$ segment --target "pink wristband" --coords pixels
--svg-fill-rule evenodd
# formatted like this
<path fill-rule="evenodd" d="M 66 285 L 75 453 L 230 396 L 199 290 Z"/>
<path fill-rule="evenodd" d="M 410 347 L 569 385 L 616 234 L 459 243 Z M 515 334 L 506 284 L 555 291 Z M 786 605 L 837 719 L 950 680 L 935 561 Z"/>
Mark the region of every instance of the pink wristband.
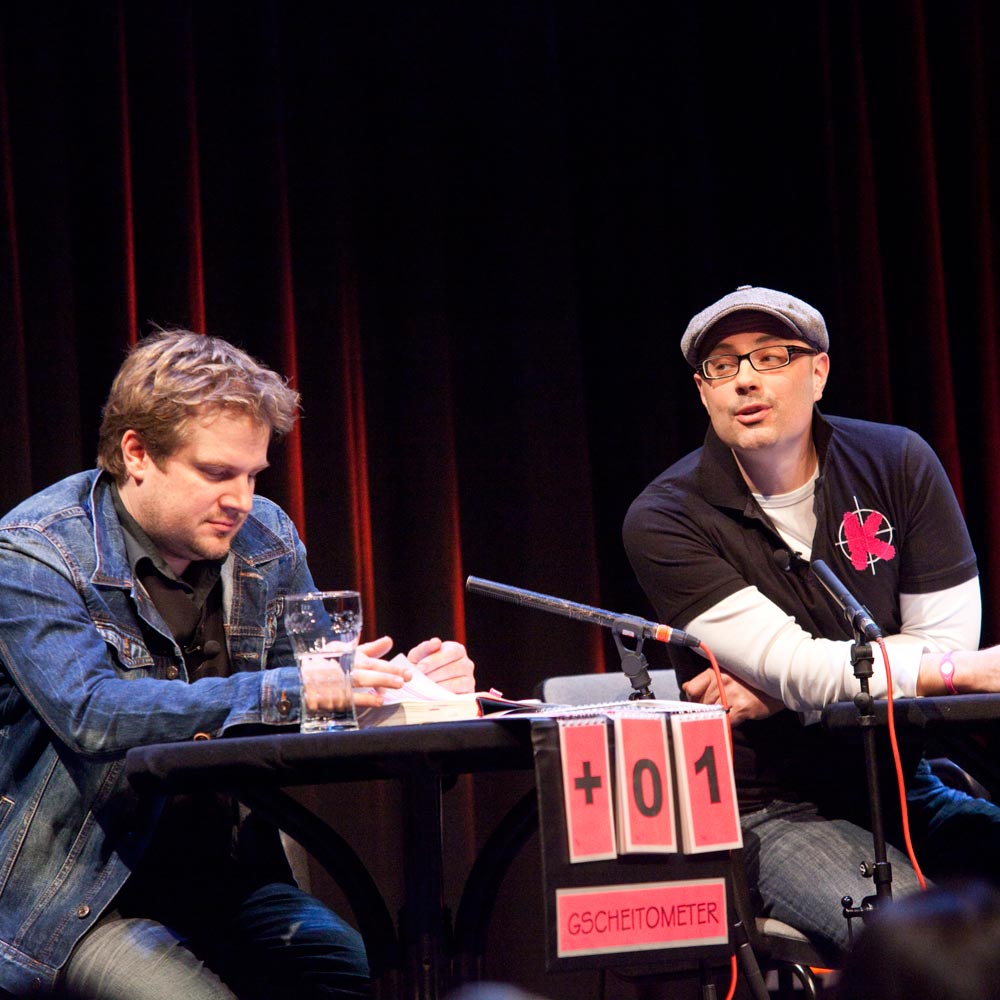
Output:
<path fill-rule="evenodd" d="M 944 654 L 939 662 L 939 671 L 948 693 L 954 695 L 959 693 L 954 683 L 953 677 L 955 670 L 955 666 L 952 659 L 953 652 L 948 652 Z"/>

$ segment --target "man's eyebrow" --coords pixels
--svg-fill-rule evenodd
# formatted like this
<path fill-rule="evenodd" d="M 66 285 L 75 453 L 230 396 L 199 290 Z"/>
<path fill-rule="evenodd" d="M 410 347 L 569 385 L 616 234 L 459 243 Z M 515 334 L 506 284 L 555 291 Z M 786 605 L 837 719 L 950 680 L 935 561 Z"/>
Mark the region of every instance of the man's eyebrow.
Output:
<path fill-rule="evenodd" d="M 196 467 L 204 469 L 210 469 L 233 473 L 238 471 L 237 467 L 228 462 L 221 460 L 205 459 L 207 460 L 197 460 L 193 463 Z M 250 470 L 250 474 L 257 475 L 271 467 L 271 462 L 267 462 L 262 465 Z"/>
<path fill-rule="evenodd" d="M 793 331 L 789 331 L 787 335 L 782 335 L 771 333 L 762 332 L 758 334 L 754 343 L 759 344 L 764 344 L 770 342 L 784 342 L 790 340 L 801 340 L 801 337 L 797 337 Z M 720 353 L 731 354 L 735 354 L 739 353 L 731 343 L 724 339 L 712 348 L 706 357 L 710 357 Z"/>

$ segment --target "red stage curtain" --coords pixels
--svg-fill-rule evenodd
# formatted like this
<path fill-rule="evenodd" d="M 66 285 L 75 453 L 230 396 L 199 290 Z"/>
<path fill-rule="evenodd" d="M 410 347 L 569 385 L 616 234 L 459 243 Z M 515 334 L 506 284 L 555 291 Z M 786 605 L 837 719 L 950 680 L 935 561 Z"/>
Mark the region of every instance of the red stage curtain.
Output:
<path fill-rule="evenodd" d="M 3 369 L 0 505 L 6 509 L 45 484 L 92 464 L 101 404 L 125 349 L 153 325 L 183 325 L 230 338 L 289 376 L 304 398 L 301 426 L 274 454 L 259 489 L 289 509 L 306 539 L 318 584 L 363 590 L 369 635 L 390 632 L 402 649 L 431 634 L 466 639 L 485 685 L 525 697 L 545 674 L 618 667 L 609 638 L 588 626 L 463 593 L 469 573 L 623 612 L 650 613 L 621 551 L 620 524 L 629 502 L 654 475 L 701 441 L 706 423 L 677 344 L 690 314 L 742 282 L 772 285 L 801 295 L 825 312 L 833 335 L 826 411 L 911 425 L 935 446 L 964 505 L 984 584 L 984 642 L 1000 641 L 1000 538 L 992 508 L 1000 486 L 997 254 L 998 17 L 994 4 L 799 0 L 761 5 L 538 2 L 377 5 L 96 1 L 5 4 L 0 14 L 0 339 Z"/>

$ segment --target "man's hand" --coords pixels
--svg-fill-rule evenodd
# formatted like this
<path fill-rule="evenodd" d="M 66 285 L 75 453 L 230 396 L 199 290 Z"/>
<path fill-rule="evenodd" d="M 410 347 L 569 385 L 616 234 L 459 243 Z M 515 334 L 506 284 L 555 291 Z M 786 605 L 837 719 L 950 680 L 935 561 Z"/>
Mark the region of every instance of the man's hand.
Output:
<path fill-rule="evenodd" d="M 764 719 L 785 707 L 782 702 L 759 691 L 738 678 L 721 670 L 722 678 L 729 710 L 730 725 L 736 726 L 749 719 Z M 707 705 L 722 704 L 715 675 L 713 669 L 706 669 L 682 686 L 689 699 Z"/>
<path fill-rule="evenodd" d="M 433 638 L 423 641 L 408 652 L 407 659 L 430 679 L 455 693 L 463 694 L 475 691 L 474 664 L 463 645 L 454 641 L 443 641 L 439 638 Z"/>
<path fill-rule="evenodd" d="M 365 707 L 381 705 L 384 701 L 380 690 L 387 688 L 401 688 L 404 682 L 412 677 L 412 669 L 399 664 L 390 663 L 382 659 L 392 648 L 393 643 L 390 637 L 384 636 L 371 642 L 359 644 L 356 650 L 352 670 L 352 680 L 354 688 L 354 702 L 357 707 Z"/>

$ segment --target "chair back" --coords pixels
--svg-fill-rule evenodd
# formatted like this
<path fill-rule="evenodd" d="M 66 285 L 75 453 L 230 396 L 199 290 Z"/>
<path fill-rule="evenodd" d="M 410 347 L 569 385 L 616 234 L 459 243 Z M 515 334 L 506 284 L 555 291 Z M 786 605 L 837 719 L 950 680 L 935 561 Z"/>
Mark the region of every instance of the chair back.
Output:
<path fill-rule="evenodd" d="M 628 700 L 632 687 L 628 677 L 620 671 L 609 673 L 599 673 L 553 676 L 542 681 L 537 688 L 537 696 L 546 703 L 569 705 L 585 705 Z M 662 700 L 680 700 L 681 696 L 676 674 L 672 669 L 649 670 L 652 691 L 656 698 Z"/>

